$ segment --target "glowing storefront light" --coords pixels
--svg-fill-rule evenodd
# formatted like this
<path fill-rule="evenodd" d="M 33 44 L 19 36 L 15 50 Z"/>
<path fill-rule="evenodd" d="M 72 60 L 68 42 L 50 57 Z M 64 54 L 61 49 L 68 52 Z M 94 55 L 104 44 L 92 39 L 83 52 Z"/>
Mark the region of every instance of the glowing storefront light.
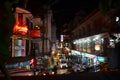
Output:
<path fill-rule="evenodd" d="M 31 30 L 30 35 L 33 37 L 40 37 L 40 30 Z"/>
<path fill-rule="evenodd" d="M 100 45 L 98 44 L 96 45 L 95 46 L 95 50 L 98 51 L 100 50 Z"/>
<path fill-rule="evenodd" d="M 61 35 L 61 41 L 62 43 L 64 39 L 63 36 L 65 35 Z"/>
<path fill-rule="evenodd" d="M 88 54 L 86 52 L 85 56 L 91 58 L 96 58 L 96 55 Z"/>
<path fill-rule="evenodd" d="M 17 34 L 26 35 L 26 34 L 28 30 L 28 29 L 27 25 L 23 24 L 24 25 L 18 25 L 20 24 L 16 23 L 13 30 L 15 34 Z"/>
<path fill-rule="evenodd" d="M 14 43 L 15 46 L 14 47 L 15 55 L 13 56 L 17 57 L 22 56 L 26 56 L 25 52 L 26 54 L 25 43 L 26 45 L 25 40 L 19 39 L 15 39 L 15 45 Z"/>
<path fill-rule="evenodd" d="M 119 21 L 119 17 L 117 16 L 116 18 L 116 22 L 118 22 Z"/>
<path fill-rule="evenodd" d="M 82 53 L 84 52 L 81 53 L 82 57 L 85 57 L 86 53 Z"/>
<path fill-rule="evenodd" d="M 75 55 L 80 55 L 80 52 L 78 51 L 74 51 Z"/>
<path fill-rule="evenodd" d="M 73 44 L 76 44 L 74 41 Z"/>
<path fill-rule="evenodd" d="M 105 58 L 100 56 L 97 57 L 98 61 L 103 62 L 105 62 Z"/>

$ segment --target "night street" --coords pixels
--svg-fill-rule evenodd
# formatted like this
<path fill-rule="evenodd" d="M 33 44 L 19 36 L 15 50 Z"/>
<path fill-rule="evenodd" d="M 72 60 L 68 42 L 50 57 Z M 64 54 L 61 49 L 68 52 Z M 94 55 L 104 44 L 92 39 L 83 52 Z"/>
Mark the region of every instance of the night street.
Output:
<path fill-rule="evenodd" d="M 0 58 L 0 80 L 120 80 L 120 0 L 0 0 Z"/>

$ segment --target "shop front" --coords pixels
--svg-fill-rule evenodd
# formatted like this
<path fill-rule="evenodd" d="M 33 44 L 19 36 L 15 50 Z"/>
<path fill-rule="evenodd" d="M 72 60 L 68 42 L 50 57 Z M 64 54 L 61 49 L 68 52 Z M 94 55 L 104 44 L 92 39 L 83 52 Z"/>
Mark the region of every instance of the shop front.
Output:
<path fill-rule="evenodd" d="M 77 56 L 76 60 L 77 58 L 77 61 L 82 62 L 79 64 L 85 65 L 90 67 L 94 65 L 95 64 L 97 59 L 96 60 L 97 56 L 95 55 L 93 55 L 88 53 L 80 52 L 75 50 L 71 50 L 71 51 L 73 55 L 73 56 Z"/>
<path fill-rule="evenodd" d="M 90 71 L 99 71 L 100 69 L 100 67 L 101 63 L 105 63 L 106 61 L 106 57 L 100 56 L 95 55 L 83 52 L 80 52 L 75 50 L 71 50 L 72 54 L 72 56 L 78 56 L 74 58 L 76 59 L 73 59 L 72 62 L 74 62 L 77 58 L 77 61 L 80 61 L 82 63 L 78 63 L 84 68 L 89 68 Z M 72 57 L 72 58 L 73 58 L 73 57 Z"/>
<path fill-rule="evenodd" d="M 30 52 L 30 44 L 31 46 L 30 42 L 27 37 L 23 36 L 25 37 L 22 36 L 14 35 L 11 37 L 11 43 L 10 50 L 11 54 L 10 58 L 7 62 L 6 66 L 9 68 L 24 68 L 29 69 L 29 65 L 28 61 L 32 58 L 33 58 Z"/>
<path fill-rule="evenodd" d="M 101 33 L 103 34 L 98 34 L 96 35 L 83 38 L 75 40 L 73 43 L 74 43 L 76 49 L 75 49 L 77 52 L 78 50 L 81 56 L 81 60 L 86 63 L 86 65 L 90 66 L 97 65 L 101 62 L 104 62 L 102 63 L 106 62 L 106 56 L 104 55 L 108 54 L 106 52 L 107 43 L 110 43 L 105 41 L 107 40 L 104 39 L 108 38 L 109 40 L 109 34 L 107 33 Z"/>

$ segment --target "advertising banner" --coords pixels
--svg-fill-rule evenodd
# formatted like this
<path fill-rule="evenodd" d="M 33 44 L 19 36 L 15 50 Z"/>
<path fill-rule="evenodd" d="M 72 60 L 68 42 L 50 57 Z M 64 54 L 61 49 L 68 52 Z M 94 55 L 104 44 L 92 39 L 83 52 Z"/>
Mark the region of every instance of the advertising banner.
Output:
<path fill-rule="evenodd" d="M 21 39 L 15 39 L 15 57 L 25 56 L 26 51 L 25 50 L 25 40 Z"/>

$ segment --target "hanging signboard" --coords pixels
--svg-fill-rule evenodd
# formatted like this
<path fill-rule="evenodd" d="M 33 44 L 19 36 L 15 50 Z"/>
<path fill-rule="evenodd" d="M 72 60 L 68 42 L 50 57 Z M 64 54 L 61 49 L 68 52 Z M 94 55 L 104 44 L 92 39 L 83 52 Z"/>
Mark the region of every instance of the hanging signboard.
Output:
<path fill-rule="evenodd" d="M 25 40 L 19 39 L 15 39 L 15 43 L 13 44 L 15 44 L 15 48 L 14 49 L 15 55 L 13 56 L 18 57 L 23 56 L 24 57 L 26 52 L 25 49 Z"/>
<path fill-rule="evenodd" d="M 16 23 L 13 30 L 14 34 L 26 35 L 28 30 L 28 28 L 26 24 L 18 25 L 20 24 Z"/>
<path fill-rule="evenodd" d="M 31 31 L 30 33 L 31 37 L 40 37 L 40 30 L 31 30 Z"/>

